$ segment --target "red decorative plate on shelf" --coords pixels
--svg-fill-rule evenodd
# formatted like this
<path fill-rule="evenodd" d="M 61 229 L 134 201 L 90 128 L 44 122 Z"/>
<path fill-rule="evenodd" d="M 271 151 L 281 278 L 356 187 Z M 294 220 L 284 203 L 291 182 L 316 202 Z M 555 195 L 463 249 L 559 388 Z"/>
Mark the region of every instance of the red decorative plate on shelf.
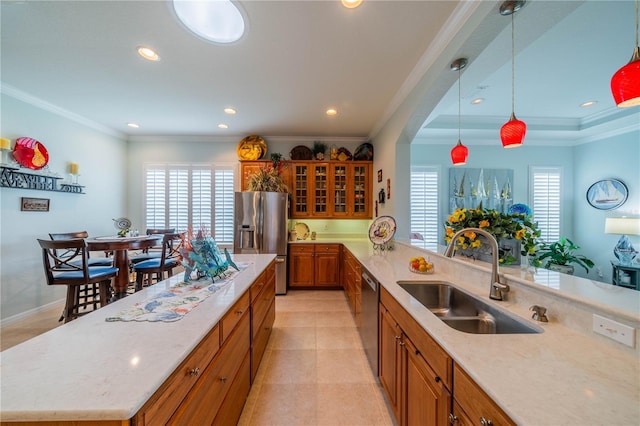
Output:
<path fill-rule="evenodd" d="M 32 138 L 22 137 L 16 140 L 15 146 L 13 152 L 13 157 L 18 163 L 24 167 L 35 170 L 39 170 L 48 164 L 49 157 L 46 149 L 42 143 Z"/>

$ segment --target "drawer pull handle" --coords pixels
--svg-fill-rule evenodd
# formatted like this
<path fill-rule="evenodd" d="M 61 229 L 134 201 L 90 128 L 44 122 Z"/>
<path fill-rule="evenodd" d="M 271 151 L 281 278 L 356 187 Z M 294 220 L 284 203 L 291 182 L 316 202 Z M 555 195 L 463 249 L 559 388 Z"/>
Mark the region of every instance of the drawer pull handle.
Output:
<path fill-rule="evenodd" d="M 454 424 L 458 422 L 459 421 L 458 417 L 451 413 L 449 415 L 449 420 L 450 424 Z"/>
<path fill-rule="evenodd" d="M 243 310 L 237 310 L 235 313 L 239 315 L 243 314 Z"/>
<path fill-rule="evenodd" d="M 492 426 L 493 424 L 491 420 L 492 419 L 485 419 L 483 416 L 482 418 L 481 416 L 480 421 L 481 426 Z"/>
<path fill-rule="evenodd" d="M 227 379 L 227 377 L 223 376 L 221 378 L 220 376 L 220 380 L 222 383 L 226 383 Z"/>
<path fill-rule="evenodd" d="M 441 378 L 438 376 L 435 377 L 435 382 L 438 383 L 441 381 Z"/>
<path fill-rule="evenodd" d="M 200 371 L 198 367 L 197 367 L 190 369 L 188 373 L 189 373 L 190 376 L 198 376 Z"/>

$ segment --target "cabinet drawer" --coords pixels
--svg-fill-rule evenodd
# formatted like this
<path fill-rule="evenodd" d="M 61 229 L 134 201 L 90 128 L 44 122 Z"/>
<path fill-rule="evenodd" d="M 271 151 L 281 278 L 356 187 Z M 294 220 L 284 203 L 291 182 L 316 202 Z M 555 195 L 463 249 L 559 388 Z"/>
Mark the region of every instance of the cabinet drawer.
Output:
<path fill-rule="evenodd" d="M 290 244 L 289 247 L 289 252 L 290 254 L 301 253 L 313 253 L 314 251 L 314 244 L 307 244 L 302 243 L 298 244 Z"/>
<path fill-rule="evenodd" d="M 257 298 L 264 288 L 267 281 L 267 275 L 265 270 L 255 281 L 254 281 L 250 288 L 250 298 L 251 304 Z"/>
<path fill-rule="evenodd" d="M 141 425 L 149 425 L 166 424 L 169 419 L 180 404 L 199 377 L 200 373 L 204 371 L 219 350 L 219 328 L 217 324 L 212 330 L 190 355 L 170 377 L 135 416 L 136 424 Z"/>
<path fill-rule="evenodd" d="M 263 322 L 254 330 L 255 335 L 252 341 L 251 380 L 253 383 L 258 368 L 265 351 L 268 340 L 272 331 L 275 318 L 275 299 L 269 307 Z"/>
<path fill-rule="evenodd" d="M 193 425 L 212 424 L 215 417 L 227 394 L 237 378 L 237 374 L 245 357 L 249 353 L 250 341 L 249 315 L 245 312 L 242 316 L 236 328 L 219 351 L 218 355 L 204 372 L 189 394 L 171 419 L 169 424 L 176 425 Z"/>
<path fill-rule="evenodd" d="M 339 253 L 340 251 L 340 244 L 315 244 L 315 253 Z"/>
<path fill-rule="evenodd" d="M 249 379 L 250 359 L 248 352 L 229 391 L 212 424 L 216 426 L 236 426 L 240 417 L 249 392 L 251 384 Z"/>
<path fill-rule="evenodd" d="M 480 423 L 482 418 L 494 425 L 516 425 L 511 420 L 483 390 L 456 364 L 454 366 L 454 399 L 459 404 L 463 411 L 472 421 Z"/>
<path fill-rule="evenodd" d="M 256 335 L 271 305 L 275 299 L 275 284 L 273 281 L 271 284 L 267 284 L 264 290 L 254 302 L 252 305 L 252 317 L 251 321 L 252 325 L 252 338 L 256 339 Z"/>
<path fill-rule="evenodd" d="M 249 309 L 250 292 L 245 292 L 241 298 L 233 305 L 225 315 L 220 322 L 220 341 L 221 345 L 224 343 L 231 333 L 238 322 Z"/>

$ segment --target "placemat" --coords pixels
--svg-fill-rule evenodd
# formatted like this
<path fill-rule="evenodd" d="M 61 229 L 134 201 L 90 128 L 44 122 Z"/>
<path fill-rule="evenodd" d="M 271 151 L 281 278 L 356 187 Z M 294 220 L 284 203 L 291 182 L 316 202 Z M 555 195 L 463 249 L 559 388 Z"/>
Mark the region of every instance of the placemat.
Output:
<path fill-rule="evenodd" d="M 137 303 L 132 306 L 121 311 L 118 315 L 106 318 L 106 322 L 129 321 L 170 322 L 180 320 L 201 302 L 233 281 L 251 263 L 238 263 L 239 272 L 229 267 L 226 272 L 227 276 L 223 278 L 217 278 L 213 283 L 209 277 L 193 281 L 179 283 L 169 289 Z"/>

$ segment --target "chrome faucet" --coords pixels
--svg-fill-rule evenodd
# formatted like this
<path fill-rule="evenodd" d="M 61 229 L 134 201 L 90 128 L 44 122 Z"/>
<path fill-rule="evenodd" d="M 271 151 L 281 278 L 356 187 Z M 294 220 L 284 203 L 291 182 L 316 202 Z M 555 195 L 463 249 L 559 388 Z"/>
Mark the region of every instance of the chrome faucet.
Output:
<path fill-rule="evenodd" d="M 503 294 L 509 292 L 509 286 L 500 282 L 499 277 L 499 250 L 497 241 L 493 235 L 483 229 L 477 228 L 465 228 L 456 232 L 451 238 L 451 240 L 445 251 L 444 256 L 447 257 L 452 258 L 455 250 L 456 240 L 459 236 L 467 232 L 473 232 L 483 236 L 490 242 L 492 253 L 492 267 L 490 291 L 489 297 L 494 300 L 499 300 L 501 301 L 505 299 L 505 295 Z"/>

